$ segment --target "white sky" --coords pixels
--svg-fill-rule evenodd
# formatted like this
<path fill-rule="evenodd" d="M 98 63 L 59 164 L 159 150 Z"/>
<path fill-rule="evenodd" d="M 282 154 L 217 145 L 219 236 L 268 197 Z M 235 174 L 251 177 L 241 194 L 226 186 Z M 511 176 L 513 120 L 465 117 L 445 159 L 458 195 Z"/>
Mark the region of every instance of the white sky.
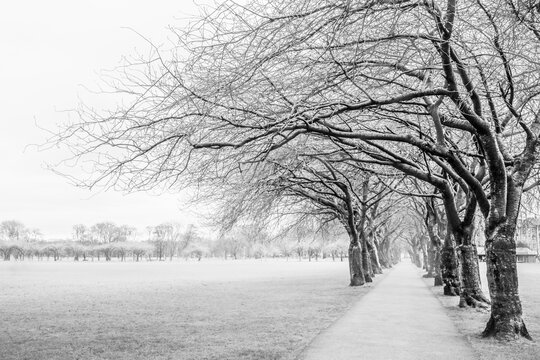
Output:
<path fill-rule="evenodd" d="M 4 3 L 0 15 L 0 167 L 0 220 L 20 220 L 28 226 L 40 228 L 46 238 L 69 237 L 73 224 L 82 223 L 89 225 L 104 220 L 135 226 L 143 230 L 146 225 L 156 225 L 165 221 L 196 222 L 192 215 L 180 210 L 183 206 L 176 195 L 153 196 L 139 193 L 127 195 L 111 192 L 94 193 L 73 187 L 63 178 L 44 168 L 50 154 L 26 147 L 30 144 L 42 143 L 47 135 L 34 124 L 49 127 L 61 121 L 66 115 L 58 111 L 76 107 L 79 94 L 84 97 L 83 84 L 91 87 L 99 81 L 98 71 L 112 68 L 119 63 L 122 55 L 128 55 L 136 49 L 143 51 L 147 48 L 143 40 L 127 27 L 135 30 L 158 43 L 168 36 L 167 25 L 184 23 L 187 15 L 198 12 L 192 0 L 100 0 L 84 1 L 62 0 L 21 0 Z"/>

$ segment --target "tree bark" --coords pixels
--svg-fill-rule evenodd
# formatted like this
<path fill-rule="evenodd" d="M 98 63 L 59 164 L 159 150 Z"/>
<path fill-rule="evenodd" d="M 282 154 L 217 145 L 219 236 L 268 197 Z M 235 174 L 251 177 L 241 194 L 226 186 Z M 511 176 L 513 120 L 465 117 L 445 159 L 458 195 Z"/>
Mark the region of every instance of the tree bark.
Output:
<path fill-rule="evenodd" d="M 440 246 L 435 246 L 434 249 L 435 249 L 434 254 L 434 286 L 442 286 L 444 283 L 442 278 L 441 263 L 441 252 L 442 250 Z"/>
<path fill-rule="evenodd" d="M 385 246 L 380 253 L 379 259 L 382 267 L 388 269 L 392 267 L 392 259 L 388 249 Z"/>
<path fill-rule="evenodd" d="M 430 238 L 430 240 L 427 244 L 426 259 L 425 257 L 426 269 L 427 273 L 422 277 L 427 278 L 434 278 L 436 269 L 435 262 L 435 255 L 436 257 L 435 250 L 433 243 Z"/>
<path fill-rule="evenodd" d="M 482 290 L 481 285 L 478 261 L 478 256 L 476 246 L 472 241 L 473 231 L 474 227 L 471 225 L 454 232 L 454 235 L 457 241 L 458 247 L 458 254 L 460 262 L 461 287 L 460 290 L 460 301 L 459 306 L 464 307 L 469 306 L 487 308 L 490 303 L 489 299 L 484 294 Z"/>
<path fill-rule="evenodd" d="M 428 275 L 434 277 L 434 286 L 443 286 L 443 281 L 441 269 L 442 265 L 441 260 L 442 244 L 441 237 L 441 233 L 444 228 L 442 220 L 442 215 L 440 215 L 432 198 L 425 201 L 426 209 L 426 215 L 424 220 L 427 230 L 429 238 L 429 259 L 431 266 Z"/>
<path fill-rule="evenodd" d="M 483 333 L 483 337 L 493 337 L 504 340 L 511 340 L 523 337 L 532 340 L 522 318 L 522 308 L 518 290 L 518 280 L 514 234 L 515 227 L 507 223 L 496 227 L 492 232 L 493 226 L 486 226 L 486 253 L 487 275 L 491 298 L 491 316 Z"/>
<path fill-rule="evenodd" d="M 429 259 L 428 256 L 428 252 L 426 248 L 426 244 L 421 244 L 422 262 L 422 267 L 425 271 L 429 273 L 430 269 Z"/>
<path fill-rule="evenodd" d="M 381 264 L 379 258 L 377 247 L 374 244 L 370 252 L 371 263 L 374 274 L 381 274 L 383 273 Z"/>
<path fill-rule="evenodd" d="M 373 271 L 374 275 L 381 274 L 383 273 L 382 268 L 379 257 L 379 253 L 376 240 L 373 234 L 373 231 L 370 231 L 370 235 L 368 237 L 368 248 L 372 271 Z"/>
<path fill-rule="evenodd" d="M 428 251 L 428 259 L 429 263 L 428 268 L 428 273 L 423 277 L 428 278 L 434 278 L 434 286 L 441 286 L 444 284 L 443 282 L 441 270 L 441 251 L 442 251 L 441 247 L 434 244 L 430 242 L 430 247 Z"/>
<path fill-rule="evenodd" d="M 489 299 L 484 294 L 481 288 L 480 276 L 478 262 L 478 257 L 476 245 L 473 244 L 469 245 L 462 245 L 459 247 L 460 251 L 459 251 L 461 262 L 461 278 L 460 301 L 459 306 L 464 307 L 469 306 L 487 308 L 490 303 Z"/>
<path fill-rule="evenodd" d="M 366 282 L 373 282 L 373 279 L 374 275 L 371 268 L 371 263 L 368 251 L 362 250 L 362 260 L 364 276 Z"/>
<path fill-rule="evenodd" d="M 370 255 L 368 250 L 367 241 L 364 235 L 362 242 L 362 261 L 364 276 L 366 282 L 373 282 L 373 278 L 374 276 L 373 271 L 371 266 L 371 262 Z"/>
<path fill-rule="evenodd" d="M 441 274 L 444 287 L 444 295 L 449 296 L 455 296 L 459 295 L 460 288 L 459 269 L 459 265 L 453 237 L 449 232 L 445 238 L 445 243 L 441 251 Z"/>
<path fill-rule="evenodd" d="M 362 261 L 362 255 L 360 247 L 358 243 L 351 242 L 348 252 L 349 258 L 350 280 L 350 286 L 360 286 L 365 284 L 365 280 Z"/>
<path fill-rule="evenodd" d="M 414 265 L 421 269 L 423 268 L 422 263 L 422 256 L 420 252 L 419 252 L 417 248 L 411 246 L 410 251 L 409 249 L 409 254 Z"/>
<path fill-rule="evenodd" d="M 367 238 L 369 222 L 367 211 L 368 211 L 367 204 L 367 200 L 369 192 L 369 178 L 364 178 L 362 185 L 362 202 L 358 213 L 353 207 L 350 193 L 347 190 L 347 200 L 350 225 L 355 228 L 356 231 L 350 231 L 353 233 L 352 244 L 360 241 L 361 247 L 361 253 L 364 278 L 366 282 L 372 282 L 374 275 L 371 266 L 371 261 L 368 246 L 368 240 Z"/>

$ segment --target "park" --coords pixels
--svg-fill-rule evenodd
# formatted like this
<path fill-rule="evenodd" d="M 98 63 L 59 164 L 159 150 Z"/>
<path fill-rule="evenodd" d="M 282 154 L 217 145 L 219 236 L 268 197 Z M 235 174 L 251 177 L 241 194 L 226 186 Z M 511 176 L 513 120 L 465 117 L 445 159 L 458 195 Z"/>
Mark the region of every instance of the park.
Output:
<path fill-rule="evenodd" d="M 25 151 L 2 159 L 7 176 L 0 178 L 1 197 L 7 200 L 0 210 L 0 303 L 4 324 L 0 337 L 1 358 L 16 359 L 535 359 L 539 357 L 540 317 L 540 136 L 540 4 L 527 0 L 338 0 L 218 1 L 186 4 L 187 18 L 169 18 L 165 11 L 136 3 L 125 5 L 64 5 L 61 14 L 53 10 L 42 34 L 34 17 L 26 36 L 10 38 L 10 45 L 27 54 L 3 67 L 9 83 L 5 97 L 20 110 L 26 125 L 10 121 L 1 142 L 9 154 L 14 143 Z M 87 60 L 113 54 L 119 57 L 76 91 L 69 86 L 89 72 Z M 54 94 L 65 94 L 69 107 L 48 115 L 37 105 Z M 36 65 L 20 66 L 53 39 L 66 40 Z M 127 17 L 135 18 L 131 41 L 118 40 L 114 27 Z M 59 61 L 78 52 L 82 54 L 74 72 Z M 143 32 L 164 21 L 164 31 L 155 37 Z"/>
<path fill-rule="evenodd" d="M 346 262 L 327 260 L 314 261 L 291 259 L 219 259 L 130 262 L 113 261 L 79 262 L 68 259 L 55 262 L 52 258 L 48 261 L 0 261 L 0 279 L 3 327 L 0 331 L 2 359 L 254 359 L 303 359 L 313 346 L 314 339 L 325 339 L 328 331 L 354 306 L 363 307 L 362 298 L 385 280 L 387 273 L 372 284 L 361 287 L 348 287 L 343 280 L 348 271 Z M 432 287 L 432 279 L 422 279 L 424 272 L 414 266 L 412 274 L 416 281 L 423 283 L 413 293 L 432 298 L 459 332 L 458 339 L 465 344 L 471 359 L 536 359 L 540 348 L 536 342 L 501 343 L 480 338 L 480 332 L 489 315 L 487 311 L 472 311 L 457 307 L 455 297 L 445 297 L 440 288 Z M 531 334 L 540 333 L 540 287 L 537 280 L 540 275 L 540 263 L 519 264 L 521 293 Z M 449 354 L 436 354 L 447 346 L 436 341 L 448 343 L 440 324 L 422 310 L 406 314 L 407 321 L 414 323 L 415 317 L 424 317 L 436 330 L 422 327 L 419 334 L 414 332 L 414 324 L 407 330 L 394 327 L 400 334 L 413 332 L 406 347 L 422 349 L 415 341 L 432 345 L 424 350 L 443 359 Z M 373 349 L 389 350 L 397 339 L 390 340 L 388 331 L 374 325 L 368 332 L 379 341 L 364 342 L 360 355 L 368 353 L 373 358 L 413 359 L 422 357 L 420 350 L 403 355 L 408 350 L 399 347 L 390 358 L 387 353 L 377 356 Z M 353 332 L 351 346 L 354 350 L 368 335 Z M 338 341 L 331 339 L 342 352 L 349 339 L 340 334 Z M 322 358 L 357 358 L 332 356 L 317 349 Z M 454 347 L 449 358 L 456 359 L 460 349 Z M 376 309 L 369 305 L 368 311 L 374 314 Z M 363 323 L 366 319 L 358 316 L 357 321 Z M 432 288 L 433 294 L 421 293 Z M 412 267 L 408 258 L 402 262 Z M 385 307 L 379 319 L 389 310 Z M 397 303 L 396 299 L 389 298 L 392 304 Z"/>

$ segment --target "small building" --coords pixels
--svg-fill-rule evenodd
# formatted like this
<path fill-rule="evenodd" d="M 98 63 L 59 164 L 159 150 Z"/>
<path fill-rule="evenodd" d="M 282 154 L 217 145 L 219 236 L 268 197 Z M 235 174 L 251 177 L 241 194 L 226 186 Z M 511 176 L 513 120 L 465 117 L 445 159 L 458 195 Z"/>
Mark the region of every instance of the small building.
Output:
<path fill-rule="evenodd" d="M 526 217 L 518 220 L 517 224 L 516 233 L 516 242 L 518 247 L 525 247 L 532 250 L 534 254 L 540 252 L 540 217 Z"/>
<path fill-rule="evenodd" d="M 477 246 L 477 254 L 480 262 L 481 261 L 485 261 L 486 257 L 485 247 L 481 246 Z"/>
<path fill-rule="evenodd" d="M 516 250 L 517 262 L 520 263 L 532 263 L 536 262 L 537 256 L 537 254 L 531 250 L 527 248 L 523 247 L 517 247 Z"/>
<path fill-rule="evenodd" d="M 518 247 L 517 249 L 516 247 L 516 252 L 517 262 L 520 263 L 533 263 L 537 261 L 537 255 L 534 251 L 524 247 Z M 481 246 L 477 246 L 477 252 L 479 260 L 480 261 L 484 261 L 486 260 L 486 256 L 485 247 Z"/>

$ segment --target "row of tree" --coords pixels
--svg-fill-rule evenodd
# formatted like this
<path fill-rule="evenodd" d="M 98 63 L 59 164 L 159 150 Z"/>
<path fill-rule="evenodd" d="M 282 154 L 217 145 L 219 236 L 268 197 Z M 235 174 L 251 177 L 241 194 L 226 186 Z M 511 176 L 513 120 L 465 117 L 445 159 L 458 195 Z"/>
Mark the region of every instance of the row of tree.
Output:
<path fill-rule="evenodd" d="M 111 222 L 101 222 L 90 227 L 80 224 L 73 226 L 73 240 L 44 241 L 13 236 L 0 239 L 0 254 L 4 260 L 43 258 L 58 260 L 65 257 L 77 260 L 99 259 L 111 260 L 114 256 L 123 259 L 130 256 L 137 261 L 143 258 L 162 260 L 183 257 L 212 257 L 235 258 L 290 257 L 305 258 L 309 260 L 329 257 L 342 260 L 348 256 L 345 239 L 347 235 L 335 227 L 336 224 L 317 224 L 314 219 L 295 222 L 281 232 L 272 236 L 263 229 L 252 224 L 244 225 L 236 225 L 224 232 L 215 240 L 202 236 L 194 225 L 184 226 L 178 223 L 166 223 L 146 227 L 146 241 L 134 241 L 129 239 L 136 231 L 134 227 L 118 226 Z M 382 265 L 373 239 L 372 247 L 374 264 L 379 274 L 381 267 L 389 267 L 399 259 L 398 251 L 391 252 L 392 248 L 388 243 L 382 253 Z M 27 229 L 22 223 L 15 221 L 7 221 L 3 223 L 19 229 Z"/>
<path fill-rule="evenodd" d="M 137 231 L 135 227 L 127 225 L 121 225 L 119 226 L 112 222 L 100 222 L 88 227 L 83 224 L 78 224 L 73 226 L 72 236 L 74 241 L 85 243 L 98 244 L 103 244 L 133 240 L 136 235 Z"/>
<path fill-rule="evenodd" d="M 474 234 L 477 218 L 484 232 L 492 313 L 483 335 L 505 339 L 530 338 L 522 318 L 515 250 L 515 230 L 523 194 L 538 186 L 540 151 L 540 67 L 536 55 L 540 40 L 540 19 L 537 2 L 521 0 L 351 1 L 274 1 L 254 0 L 245 5 L 226 1 L 189 26 L 172 30 L 178 43 L 168 49 L 155 48 L 149 57 L 128 62 L 111 82 L 112 93 L 125 95 L 119 107 L 101 112 L 83 106 L 52 142 L 68 146 L 78 159 L 95 163 L 95 178 L 80 181 L 84 186 L 115 185 L 131 191 L 161 188 L 192 189 L 198 200 L 220 202 L 224 228 L 249 220 L 275 227 L 279 219 L 316 218 L 318 223 L 339 222 L 349 236 L 350 285 L 361 285 L 378 271 L 384 242 L 393 242 L 383 234 L 402 222 L 399 234 L 409 240 L 411 249 L 428 242 L 433 259 L 441 262 L 441 278 L 449 295 L 459 293 L 462 306 L 475 306 L 489 303 L 480 288 Z M 423 223 L 425 227 L 423 242 L 411 235 Z"/>
<path fill-rule="evenodd" d="M 177 248 L 163 247 L 161 243 L 153 241 L 112 243 L 104 244 L 85 244 L 68 241 L 21 243 L 0 242 L 0 258 L 5 261 L 16 260 L 52 260 L 71 259 L 75 261 L 110 261 L 114 259 L 125 261 L 130 259 L 134 261 L 149 260 L 171 260 L 181 258 L 188 259 L 193 258 L 199 260 L 206 258 L 244 259 L 249 258 L 295 258 L 299 260 L 317 261 L 322 258 L 343 261 L 347 254 L 347 243 L 342 241 L 324 244 L 317 242 L 312 243 L 292 241 L 280 241 L 273 244 L 247 244 L 240 239 L 236 242 L 231 237 L 215 241 L 204 241 L 192 242 L 187 246 L 181 249 Z"/>
<path fill-rule="evenodd" d="M 128 225 L 121 225 L 119 226 L 112 222 L 100 222 L 88 227 L 82 224 L 73 225 L 73 240 L 78 242 L 98 244 L 133 240 L 136 234 L 136 228 Z M 36 242 L 43 240 L 43 235 L 40 229 L 28 227 L 22 222 L 15 220 L 7 220 L 0 223 L 0 241 L 19 243 Z"/>

